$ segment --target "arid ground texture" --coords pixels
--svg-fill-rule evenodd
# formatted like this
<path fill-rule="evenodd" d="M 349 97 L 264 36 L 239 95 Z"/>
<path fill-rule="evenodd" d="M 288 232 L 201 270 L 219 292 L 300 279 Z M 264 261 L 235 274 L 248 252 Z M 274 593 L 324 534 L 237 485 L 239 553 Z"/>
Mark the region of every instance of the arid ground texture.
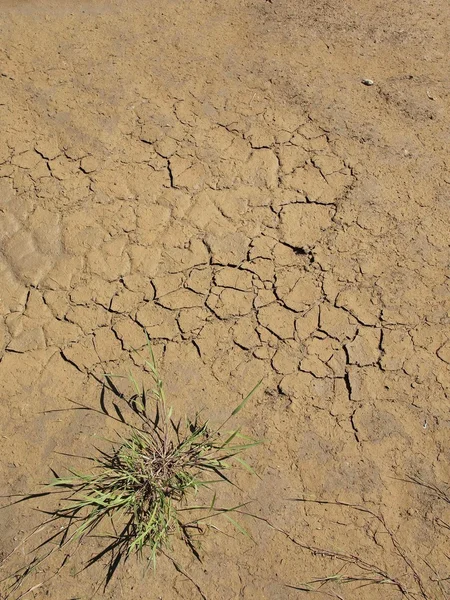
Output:
<path fill-rule="evenodd" d="M 223 504 L 252 501 L 247 509 L 259 518 L 241 517 L 253 540 L 222 521 L 202 539 L 201 562 L 181 545 L 173 546 L 177 564 L 162 555 L 154 572 L 131 558 L 102 591 L 100 563 L 77 575 L 79 568 L 98 548 L 98 540 L 81 545 L 69 566 L 51 578 L 56 564 L 47 564 L 33 581 L 48 580 L 25 597 L 58 600 L 268 600 L 325 599 L 362 600 L 448 600 L 450 596 L 450 321 L 449 317 L 450 133 L 450 5 L 447 0 L 79 0 L 1 0 L 0 19 L 0 496 L 32 492 L 68 467 L 86 469 L 90 465 L 69 454 L 91 456 L 117 437 L 111 398 L 99 398 L 103 373 L 149 378 L 136 352 L 150 336 L 171 403 L 179 416 L 201 413 L 219 423 L 262 377 L 263 383 L 236 420 L 244 432 L 265 442 L 247 453 L 257 476 L 238 471 L 239 490 L 223 490 Z M 0 510 L 2 576 L 30 558 L 21 542 L 40 521 L 45 502 L 38 499 Z M 126 395 L 128 383 L 117 380 Z"/>

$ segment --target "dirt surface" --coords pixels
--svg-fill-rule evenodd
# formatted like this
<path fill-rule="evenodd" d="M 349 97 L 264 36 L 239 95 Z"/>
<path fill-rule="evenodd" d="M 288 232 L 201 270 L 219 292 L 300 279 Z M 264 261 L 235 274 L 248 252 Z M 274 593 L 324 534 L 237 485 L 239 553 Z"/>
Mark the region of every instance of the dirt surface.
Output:
<path fill-rule="evenodd" d="M 164 558 L 142 579 L 141 567 L 130 561 L 105 591 L 105 599 L 265 600 L 311 598 L 444 600 L 450 598 L 449 297 L 448 279 L 450 206 L 449 50 L 450 6 L 447 0 L 355 0 L 101 1 L 2 0 L 0 22 L 0 449 L 0 495 L 33 491 L 52 474 L 78 462 L 56 453 L 90 454 L 98 439 L 112 435 L 116 424 L 100 413 L 72 409 L 71 399 L 99 409 L 100 386 L 94 377 L 106 372 L 141 375 L 140 361 L 131 349 L 145 345 L 144 327 L 153 341 L 174 409 L 182 414 L 202 409 L 214 420 L 220 420 L 262 376 L 264 386 L 242 415 L 245 431 L 266 441 L 250 457 L 261 478 L 239 475 L 244 492 L 224 497 L 224 503 L 254 499 L 253 512 L 270 521 L 244 519 L 256 540 L 216 533 L 205 538 L 201 564 L 182 549 L 176 556 L 189 579 Z M 75 574 L 66 570 L 27 597 L 67 600 L 98 597 L 99 569 Z M 41 517 L 29 506 L 21 504 L 0 512 L 2 556 L 6 556 Z M 311 594 L 288 587 L 336 574 L 391 582 L 330 584 Z"/>

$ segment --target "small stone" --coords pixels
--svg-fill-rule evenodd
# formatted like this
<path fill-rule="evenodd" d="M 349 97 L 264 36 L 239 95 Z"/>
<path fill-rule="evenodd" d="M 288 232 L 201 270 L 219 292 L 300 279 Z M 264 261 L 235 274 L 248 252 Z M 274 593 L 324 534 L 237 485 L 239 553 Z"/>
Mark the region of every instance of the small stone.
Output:
<path fill-rule="evenodd" d="M 374 85 L 374 81 L 370 79 L 362 79 L 361 83 L 366 86 L 372 86 Z"/>

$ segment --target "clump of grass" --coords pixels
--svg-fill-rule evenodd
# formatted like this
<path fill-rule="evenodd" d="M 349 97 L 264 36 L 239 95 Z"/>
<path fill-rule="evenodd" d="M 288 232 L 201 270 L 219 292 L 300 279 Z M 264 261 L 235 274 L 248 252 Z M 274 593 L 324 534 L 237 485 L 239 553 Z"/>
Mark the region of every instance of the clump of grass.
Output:
<path fill-rule="evenodd" d="M 64 493 L 57 509 L 50 512 L 50 518 L 45 524 L 57 524 L 57 532 L 40 544 L 41 549 L 51 543 L 52 547 L 43 557 L 34 557 L 27 568 L 16 574 L 14 589 L 30 572 L 30 564 L 35 569 L 57 549 L 66 551 L 68 544 L 98 535 L 107 538 L 107 543 L 85 566 L 90 566 L 104 557 L 108 558 L 106 585 L 120 563 L 135 553 L 155 564 L 158 553 L 170 550 L 172 536 L 179 536 L 198 557 L 197 538 L 210 525 L 213 518 L 223 516 L 231 522 L 240 533 L 248 533 L 230 514 L 241 510 L 244 504 L 228 507 L 218 506 L 216 485 L 220 483 L 234 484 L 227 473 L 236 463 L 253 473 L 252 469 L 240 455 L 258 442 L 242 434 L 239 429 L 227 432 L 226 427 L 229 420 L 240 412 L 260 384 L 259 382 L 219 427 L 212 427 L 197 414 L 193 420 L 175 420 L 166 400 L 163 384 L 157 369 L 152 349 L 149 344 L 150 360 L 144 361 L 153 378 L 155 388 L 149 393 L 139 387 L 134 378 L 130 376 L 136 392 L 128 403 L 139 419 L 139 426 L 127 424 L 127 435 L 121 437 L 109 453 L 101 452 L 99 457 L 90 459 L 95 463 L 91 473 L 81 473 L 70 468 L 68 477 L 55 477 L 42 493 L 31 495 L 20 500 L 55 493 Z M 201 490 L 209 492 L 208 503 L 191 503 Z M 108 380 L 114 392 L 118 393 L 109 376 Z M 121 422 L 125 422 L 120 411 Z"/>

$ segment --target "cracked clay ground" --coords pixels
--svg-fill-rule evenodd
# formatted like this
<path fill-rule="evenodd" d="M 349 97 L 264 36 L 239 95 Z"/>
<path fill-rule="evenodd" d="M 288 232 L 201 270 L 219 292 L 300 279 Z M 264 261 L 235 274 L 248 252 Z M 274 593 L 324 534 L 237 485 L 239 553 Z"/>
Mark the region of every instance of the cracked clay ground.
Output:
<path fill-rule="evenodd" d="M 449 5 L 447 0 L 329 0 L 127 1 L 1 0 L 0 31 L 0 495 L 30 491 L 78 460 L 56 453 L 89 454 L 102 438 L 114 437 L 116 426 L 100 412 L 69 410 L 72 400 L 99 409 L 99 378 L 104 372 L 142 376 L 141 363 L 132 349 L 145 345 L 144 329 L 152 339 L 172 405 L 180 415 L 201 409 L 213 420 L 224 418 L 261 377 L 264 385 L 239 416 L 247 433 L 265 440 L 249 457 L 261 479 L 244 473 L 237 475 L 244 492 L 225 492 L 224 504 L 253 499 L 252 511 L 264 520 L 245 520 L 255 542 L 228 529 L 204 538 L 201 564 L 182 547 L 176 555 L 189 579 L 164 558 L 142 579 L 141 567 L 130 560 L 107 588 L 103 598 L 130 600 L 269 600 L 307 598 L 443 600 L 450 598 L 449 301 Z M 77 576 L 69 568 L 27 597 L 61 600 L 94 598 L 101 572 L 96 567 Z M 1 555 L 5 557 L 41 519 L 31 506 L 20 504 L 1 511 Z M 325 585 L 318 594 L 287 588 L 337 573 L 389 583 Z M 74 561 L 91 556 L 97 545 L 82 547 Z M 374 86 L 362 85 L 362 78 L 374 79 Z"/>

